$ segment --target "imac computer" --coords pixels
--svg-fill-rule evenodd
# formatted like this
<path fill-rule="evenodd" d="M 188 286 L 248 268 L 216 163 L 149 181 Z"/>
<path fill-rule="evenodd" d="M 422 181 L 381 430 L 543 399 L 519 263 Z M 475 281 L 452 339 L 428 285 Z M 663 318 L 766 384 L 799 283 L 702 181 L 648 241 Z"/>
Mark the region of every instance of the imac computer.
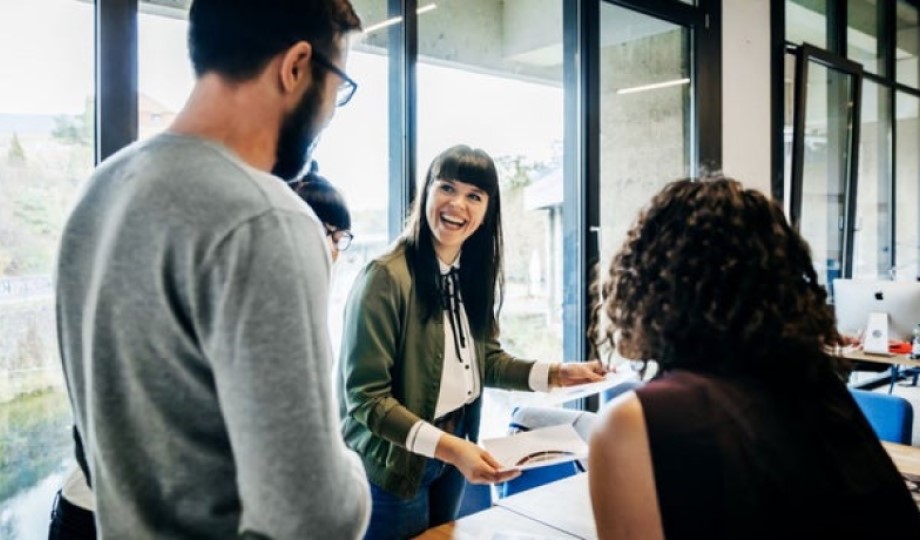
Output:
<path fill-rule="evenodd" d="M 888 338 L 910 342 L 913 330 L 920 321 L 920 281 L 889 281 L 846 279 L 835 279 L 832 283 L 835 313 L 838 329 L 841 333 L 855 336 L 863 334 L 863 350 L 868 353 L 886 354 L 888 350 Z"/>

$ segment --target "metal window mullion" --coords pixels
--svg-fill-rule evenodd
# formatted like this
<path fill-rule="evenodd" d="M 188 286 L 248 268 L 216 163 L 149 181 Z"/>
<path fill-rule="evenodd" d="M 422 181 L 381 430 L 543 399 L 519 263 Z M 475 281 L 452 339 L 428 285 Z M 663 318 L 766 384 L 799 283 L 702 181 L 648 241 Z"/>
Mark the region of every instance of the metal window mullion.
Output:
<path fill-rule="evenodd" d="M 591 306 L 589 300 L 589 271 L 598 261 L 599 200 L 600 188 L 599 170 L 600 166 L 599 145 L 600 117 L 599 81 L 600 53 L 599 0 L 568 0 L 563 3 L 564 107 L 564 183 L 563 206 L 564 255 L 563 266 L 563 342 L 564 358 L 568 360 L 585 359 L 588 349 L 587 328 Z M 587 408 L 596 408 L 597 403 L 587 403 Z"/>
<path fill-rule="evenodd" d="M 847 2 L 830 2 L 828 5 L 829 8 L 826 14 L 826 28 L 828 39 L 828 45 L 827 49 L 831 52 L 845 58 L 847 57 L 846 45 L 847 41 Z"/>
<path fill-rule="evenodd" d="M 683 26 L 697 26 L 703 24 L 705 20 L 705 11 L 702 7 L 676 2 L 672 0 L 604 0 L 607 2 L 659 19 Z M 700 0 L 704 3 L 710 0 Z"/>
<path fill-rule="evenodd" d="M 695 66 L 696 84 L 695 90 L 696 132 L 698 144 L 699 164 L 711 171 L 722 171 L 722 103 L 721 8 L 721 0 L 700 0 L 700 6 L 703 11 L 707 24 L 690 26 L 691 41 L 695 46 L 691 51 L 691 64 Z"/>
<path fill-rule="evenodd" d="M 417 163 L 417 80 L 416 73 L 418 50 L 418 33 L 417 0 L 388 0 L 388 17 L 402 17 L 402 23 L 393 25 L 388 30 L 389 86 L 389 179 L 388 238 L 392 241 L 400 234 L 414 198 Z"/>
<path fill-rule="evenodd" d="M 851 98 L 854 105 L 852 109 L 852 124 L 848 146 L 849 161 L 846 171 L 847 177 L 845 187 L 846 206 L 844 221 L 845 225 L 844 232 L 843 277 L 852 278 L 854 263 L 853 259 L 855 236 L 857 197 L 859 178 L 859 145 L 861 130 L 862 73 L 861 69 L 856 73 L 847 73 L 851 76 L 852 92 Z"/>
<path fill-rule="evenodd" d="M 785 57 L 786 53 L 785 38 L 785 0 L 771 0 L 770 13 L 771 35 L 771 79 L 772 83 L 771 100 L 771 127 L 773 136 L 771 138 L 771 190 L 772 197 L 783 204 L 787 195 L 784 191 L 784 136 L 785 102 L 784 98 L 785 86 Z"/>
<path fill-rule="evenodd" d="M 807 78 L 808 74 L 807 65 L 808 60 L 803 46 L 796 49 L 796 59 L 794 85 L 793 141 L 790 190 L 790 221 L 794 228 L 799 229 L 801 213 L 803 184 L 804 158 L 804 143 L 805 111 L 807 100 Z"/>
<path fill-rule="evenodd" d="M 138 138 L 138 7 L 137 0 L 95 0 L 95 136 L 94 159 L 97 164 Z"/>

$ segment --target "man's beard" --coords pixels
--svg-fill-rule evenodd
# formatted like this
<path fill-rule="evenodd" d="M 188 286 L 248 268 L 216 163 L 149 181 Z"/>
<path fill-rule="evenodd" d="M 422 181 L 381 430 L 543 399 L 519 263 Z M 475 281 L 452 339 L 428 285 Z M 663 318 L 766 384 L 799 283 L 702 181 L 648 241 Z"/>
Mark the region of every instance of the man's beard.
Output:
<path fill-rule="evenodd" d="M 317 117 L 320 111 L 321 97 L 320 84 L 314 84 L 307 91 L 299 104 L 284 120 L 280 129 L 276 155 L 276 161 L 272 170 L 273 174 L 287 181 L 297 180 L 306 164 L 321 129 Z"/>

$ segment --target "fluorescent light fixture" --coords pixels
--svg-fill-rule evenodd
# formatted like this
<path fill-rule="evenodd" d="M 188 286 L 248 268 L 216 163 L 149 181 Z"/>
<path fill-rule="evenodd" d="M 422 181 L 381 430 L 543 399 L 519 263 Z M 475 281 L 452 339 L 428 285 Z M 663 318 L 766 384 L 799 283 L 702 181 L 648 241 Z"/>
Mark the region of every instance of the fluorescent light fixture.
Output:
<path fill-rule="evenodd" d="M 620 89 L 615 92 L 618 94 L 627 94 L 641 92 L 649 90 L 659 89 L 687 84 L 689 84 L 690 80 L 689 78 L 684 78 L 652 84 Z"/>
<path fill-rule="evenodd" d="M 370 33 L 402 22 L 402 16 L 397 16 L 367 27 L 363 32 L 365 35 Z M 436 4 L 433 3 L 417 8 L 416 13 L 418 15 L 431 11 L 437 8 Z"/>

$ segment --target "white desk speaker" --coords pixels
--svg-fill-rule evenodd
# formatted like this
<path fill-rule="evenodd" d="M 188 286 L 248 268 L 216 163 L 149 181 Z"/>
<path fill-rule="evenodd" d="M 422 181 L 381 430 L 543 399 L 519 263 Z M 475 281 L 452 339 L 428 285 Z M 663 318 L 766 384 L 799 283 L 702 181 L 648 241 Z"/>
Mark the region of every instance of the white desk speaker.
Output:
<path fill-rule="evenodd" d="M 889 355 L 888 340 L 888 314 L 884 312 L 871 312 L 868 317 L 863 344 L 863 352 L 870 354 L 876 354 Z"/>

